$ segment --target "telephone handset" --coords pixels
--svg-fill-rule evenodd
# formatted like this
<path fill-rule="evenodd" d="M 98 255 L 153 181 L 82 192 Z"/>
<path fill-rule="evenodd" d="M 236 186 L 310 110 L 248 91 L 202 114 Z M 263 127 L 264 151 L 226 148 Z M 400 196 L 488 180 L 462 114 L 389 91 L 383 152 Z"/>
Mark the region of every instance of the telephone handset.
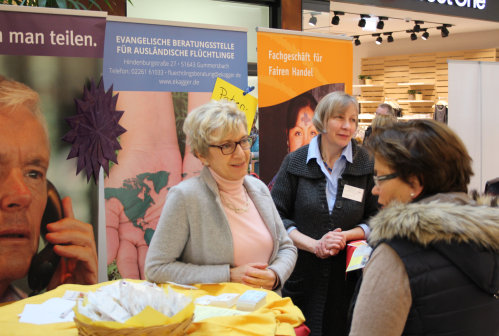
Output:
<path fill-rule="evenodd" d="M 60 260 L 60 257 L 53 250 L 53 245 L 48 242 L 41 252 L 33 256 L 28 274 L 28 284 L 33 292 L 29 295 L 31 296 L 37 294 L 45 288 L 46 288 L 56 270 Z M 55 187 L 51 182 L 47 180 L 47 204 L 41 222 L 40 235 L 44 240 L 47 233 L 46 225 L 55 222 L 63 218 L 63 212 L 61 199 Z"/>

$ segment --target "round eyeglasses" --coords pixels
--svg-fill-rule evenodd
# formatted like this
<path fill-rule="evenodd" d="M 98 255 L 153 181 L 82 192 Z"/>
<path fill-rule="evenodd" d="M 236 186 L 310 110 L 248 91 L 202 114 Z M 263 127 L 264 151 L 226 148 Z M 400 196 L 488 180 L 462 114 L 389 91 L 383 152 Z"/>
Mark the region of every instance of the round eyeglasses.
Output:
<path fill-rule="evenodd" d="M 216 147 L 220 149 L 223 155 L 228 155 L 233 154 L 238 144 L 239 145 L 240 145 L 243 150 L 249 150 L 252 144 L 252 139 L 249 137 L 245 137 L 240 140 L 241 141 L 235 142 L 227 142 L 223 144 L 219 145 L 209 145 L 209 147 Z"/>
<path fill-rule="evenodd" d="M 383 181 L 389 180 L 398 177 L 398 173 L 394 173 L 385 175 L 377 176 L 373 176 L 374 184 L 375 182 L 376 187 L 378 187 L 380 186 L 380 182 Z"/>

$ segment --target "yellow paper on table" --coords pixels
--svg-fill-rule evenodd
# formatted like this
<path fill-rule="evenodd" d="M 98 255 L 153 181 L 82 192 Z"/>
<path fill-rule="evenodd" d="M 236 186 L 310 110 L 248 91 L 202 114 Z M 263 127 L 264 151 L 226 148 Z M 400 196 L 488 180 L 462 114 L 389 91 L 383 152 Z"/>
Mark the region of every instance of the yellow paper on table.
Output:
<path fill-rule="evenodd" d="M 142 327 L 146 327 L 148 326 L 173 324 L 182 322 L 192 316 L 194 311 L 194 304 L 191 302 L 175 315 L 171 317 L 169 317 L 148 306 L 140 313 L 134 316 L 124 323 L 131 326 Z"/>
<path fill-rule="evenodd" d="M 237 336 L 260 335 L 258 336 L 275 335 L 284 335 L 288 336 L 295 335 L 294 328 L 304 323 L 305 319 L 300 309 L 294 305 L 289 298 L 283 298 L 274 292 L 261 289 L 267 293 L 266 305 L 252 312 L 247 312 L 241 315 L 225 316 L 215 316 L 193 322 L 187 331 L 187 335 L 198 336 L 225 335 Z M 195 285 L 199 290 L 187 290 L 181 289 L 177 291 L 183 294 L 192 297 L 195 302 L 196 298 L 206 295 L 216 296 L 225 293 L 233 293 L 242 294 L 248 290 L 255 290 L 254 288 L 238 283 L 220 283 L 216 284 L 199 284 Z"/>
<path fill-rule="evenodd" d="M 243 90 L 220 78 L 217 78 L 213 91 L 211 99 L 216 100 L 226 100 L 235 102 L 237 106 L 240 110 L 246 114 L 248 133 L 249 134 L 251 130 L 256 113 L 257 103 L 257 99 L 253 96 L 247 93 Z"/>
<path fill-rule="evenodd" d="M 294 328 L 304 323 L 305 319 L 299 308 L 295 306 L 289 298 L 283 298 L 274 292 L 261 289 L 267 293 L 267 300 L 265 305 L 256 311 L 236 316 L 223 316 L 207 318 L 197 322 L 191 323 L 186 332 L 190 336 L 204 336 L 221 335 L 240 336 L 257 335 L 261 336 L 272 335 L 283 335 L 290 336 L 295 335 Z M 37 325 L 19 322 L 19 316 L 23 311 L 25 304 L 40 304 L 54 297 L 63 297 L 66 291 L 69 290 L 87 293 L 114 282 L 112 281 L 89 286 L 77 285 L 62 285 L 51 291 L 16 302 L 0 308 L 0 324 L 4 333 L 0 332 L 0 336 L 6 333 L 10 336 L 44 336 L 48 335 L 55 336 L 78 336 L 78 331 L 74 322 L 57 323 L 42 325 Z M 253 288 L 239 283 L 221 283 L 217 284 L 200 284 L 189 287 L 194 289 L 175 287 L 175 291 L 190 297 L 194 300 L 199 297 L 206 295 L 216 296 L 225 293 L 234 293 L 241 294 Z M 138 322 L 130 319 L 125 323 L 142 324 L 147 325 L 157 323 L 158 319 L 163 319 L 159 314 L 148 309 L 142 313 L 149 316 L 140 316 L 146 320 Z M 195 305 L 191 303 L 171 319 L 182 320 L 191 316 Z M 77 318 L 90 325 L 91 320 L 76 312 Z M 124 324 L 116 322 L 106 322 L 114 324 L 112 328 L 123 328 Z M 140 283 L 144 281 L 127 279 L 127 281 Z M 165 289 L 172 286 L 164 283 L 161 287 Z M 171 320 L 167 322 L 175 324 L 176 320 Z M 105 327 L 111 327 L 108 323 Z"/>

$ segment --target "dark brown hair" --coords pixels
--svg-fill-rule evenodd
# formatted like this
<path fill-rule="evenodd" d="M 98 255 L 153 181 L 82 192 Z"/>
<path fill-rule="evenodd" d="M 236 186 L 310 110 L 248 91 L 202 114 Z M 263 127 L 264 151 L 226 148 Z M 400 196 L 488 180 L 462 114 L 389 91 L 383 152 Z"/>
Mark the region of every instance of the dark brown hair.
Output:
<path fill-rule="evenodd" d="M 472 160 L 466 148 L 460 138 L 445 124 L 432 120 L 414 120 L 406 122 L 400 122 L 371 136 L 366 147 L 374 154 L 375 158 L 383 160 L 404 182 L 409 183 L 410 176 L 416 176 L 423 186 L 423 190 L 419 198 L 421 198 L 442 192 L 467 192 L 467 187 L 473 174 L 472 167 Z"/>

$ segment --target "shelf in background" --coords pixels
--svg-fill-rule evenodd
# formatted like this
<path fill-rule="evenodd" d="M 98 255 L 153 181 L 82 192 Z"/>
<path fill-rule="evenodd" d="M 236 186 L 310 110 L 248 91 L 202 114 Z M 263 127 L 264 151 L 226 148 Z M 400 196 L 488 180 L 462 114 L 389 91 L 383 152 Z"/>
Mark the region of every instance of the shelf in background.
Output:
<path fill-rule="evenodd" d="M 397 100 L 398 103 L 432 103 L 435 101 L 433 100 Z"/>
<path fill-rule="evenodd" d="M 435 84 L 433 83 L 416 82 L 410 83 L 412 82 L 409 82 L 405 83 L 397 83 L 397 85 L 402 86 L 432 86 Z"/>
<path fill-rule="evenodd" d="M 384 102 L 381 101 L 358 101 L 359 104 L 380 104 Z"/>
<path fill-rule="evenodd" d="M 354 84 L 353 87 L 383 87 L 383 85 L 367 84 Z"/>
<path fill-rule="evenodd" d="M 375 115 L 374 114 L 362 113 L 358 115 L 358 119 L 361 120 L 371 120 L 373 119 Z"/>
<path fill-rule="evenodd" d="M 401 120 L 406 120 L 423 119 L 432 119 L 433 115 L 431 114 L 411 114 L 409 115 L 405 115 L 396 119 Z"/>

